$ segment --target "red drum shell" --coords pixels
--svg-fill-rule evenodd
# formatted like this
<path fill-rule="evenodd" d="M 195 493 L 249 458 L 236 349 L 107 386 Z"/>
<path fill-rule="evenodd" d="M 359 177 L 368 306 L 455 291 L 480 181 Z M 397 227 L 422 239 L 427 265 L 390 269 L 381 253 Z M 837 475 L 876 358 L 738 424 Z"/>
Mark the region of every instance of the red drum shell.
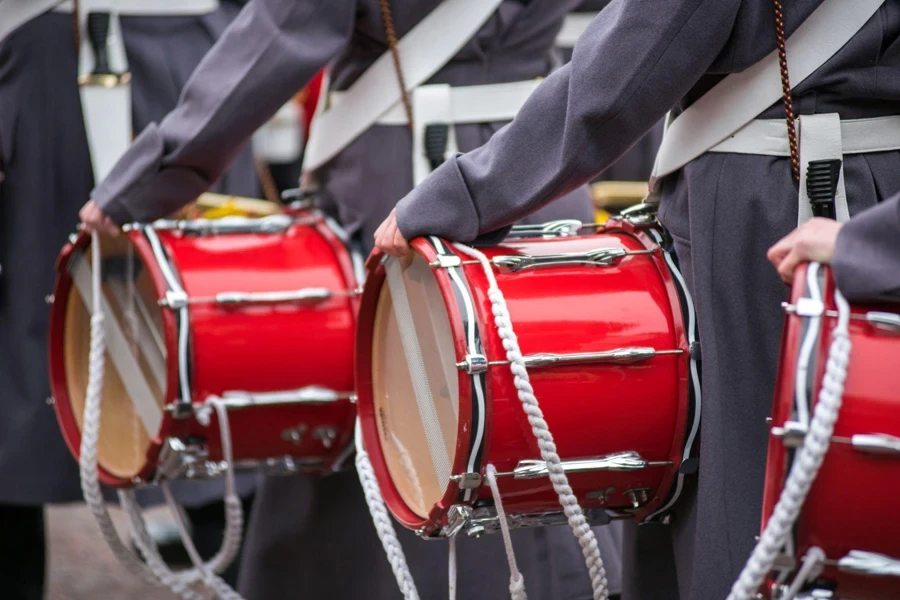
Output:
<path fill-rule="evenodd" d="M 586 364 L 529 371 L 535 391 L 563 461 L 635 450 L 646 460 L 671 463 L 634 472 L 572 473 L 568 478 L 583 508 L 620 509 L 640 521 L 660 509 L 674 486 L 683 457 L 689 417 L 689 346 L 676 285 L 657 244 L 645 234 L 620 221 L 594 235 L 569 238 L 514 241 L 484 251 L 488 257 L 513 254 L 541 255 L 579 252 L 604 247 L 653 252 L 650 256 L 630 256 L 614 267 L 565 266 L 496 275 L 506 299 L 523 353 L 581 353 L 639 346 L 678 350 L 680 355 L 659 356 L 649 361 L 630 365 Z M 377 253 L 368 261 L 368 277 L 362 300 L 357 343 L 357 388 L 364 439 L 389 509 L 406 527 L 433 532 L 445 523 L 448 507 L 460 503 L 461 489 L 451 482 L 443 499 L 424 520 L 403 502 L 388 470 L 375 421 L 372 384 L 372 346 L 375 308 L 386 277 Z M 508 366 L 488 370 L 483 467 L 492 463 L 500 473 L 513 471 L 520 460 L 541 459 L 538 446 L 518 398 Z M 548 478 L 522 480 L 505 477 L 498 480 L 508 514 L 560 513 L 559 501 Z M 480 264 L 461 267 L 475 302 L 475 309 L 488 361 L 505 360 L 505 353 L 494 325 L 486 278 Z M 459 427 L 453 473 L 465 473 L 474 426 L 461 416 L 472 414 L 473 403 L 468 374 L 460 370 Z M 448 275 L 436 268 L 435 275 L 446 305 L 450 307 L 457 361 L 465 360 L 466 351 L 458 304 Z M 428 263 L 436 259 L 434 242 L 418 238 L 412 246 Z M 651 493 L 636 511 L 624 491 L 645 487 Z M 490 491 L 482 485 L 468 504 L 490 499 Z M 606 504 L 590 493 L 615 487 Z M 465 260 L 470 258 L 454 249 L 453 253 Z"/>
<path fill-rule="evenodd" d="M 854 550 L 884 554 L 900 561 L 900 524 L 895 517 L 900 496 L 900 456 L 860 453 L 846 444 L 832 443 L 803 508 L 795 529 L 796 555 L 801 558 L 812 545 L 822 548 L 828 559 L 838 560 Z M 885 434 L 900 437 L 900 361 L 900 334 L 881 331 L 861 319 L 850 319 L 851 355 L 841 408 L 833 435 L 844 439 L 859 434 Z M 804 319 L 796 315 L 787 315 L 773 407 L 773 427 L 782 427 L 793 413 L 796 360 L 800 349 Z M 836 597 L 858 600 L 886 600 L 900 598 L 900 578 L 874 577 L 849 574 L 828 566 L 821 577 L 822 581 L 836 585 Z M 789 454 L 781 439 L 772 435 L 769 442 L 763 506 L 763 528 L 774 510 L 788 473 Z M 812 398 L 817 399 L 823 379 L 835 317 L 824 316 L 819 335 L 820 343 L 815 357 L 816 373 Z M 792 295 L 793 305 L 806 293 L 806 266 L 801 266 L 795 274 Z M 871 306 L 855 305 L 851 307 L 853 316 L 862 317 L 871 310 L 899 313 L 898 306 Z M 833 281 L 829 271 L 823 288 L 826 310 L 835 310 Z"/>
<path fill-rule="evenodd" d="M 289 304 L 266 306 L 190 305 L 190 378 L 193 403 L 230 391 L 265 392 L 292 390 L 314 385 L 345 392 L 353 391 L 352 362 L 357 298 L 345 294 L 312 306 Z M 294 224 L 284 233 L 248 233 L 213 235 L 189 235 L 178 231 L 158 230 L 157 235 L 190 298 L 208 298 L 225 291 L 274 292 L 317 287 L 345 292 L 356 289 L 351 260 L 346 248 L 321 218 L 306 214 L 303 223 Z M 317 470 L 328 472 L 334 460 L 351 441 L 355 410 L 351 402 L 344 400 L 330 404 L 259 406 L 229 411 L 235 462 L 261 460 L 291 456 L 302 466 L 314 458 Z M 50 376 L 58 419 L 68 446 L 77 459 L 82 437 L 69 395 L 64 355 L 66 307 L 73 285 L 67 267 L 74 254 L 88 249 L 90 236 L 80 235 L 60 253 L 50 328 Z M 123 488 L 153 478 L 164 439 L 175 437 L 187 443 L 203 443 L 212 462 L 222 460 L 217 416 L 206 428 L 193 417 L 178 419 L 166 410 L 160 430 L 147 449 L 147 462 L 132 481 L 100 468 L 102 483 Z M 162 309 L 167 365 L 166 405 L 172 405 L 180 395 L 176 321 L 173 310 Z M 139 229 L 126 234 L 151 274 L 158 298 L 163 299 L 168 287 L 147 239 Z M 335 427 L 340 434 L 327 449 L 311 433 L 320 426 Z M 281 431 L 302 424 L 309 428 L 300 445 L 281 439 Z"/>

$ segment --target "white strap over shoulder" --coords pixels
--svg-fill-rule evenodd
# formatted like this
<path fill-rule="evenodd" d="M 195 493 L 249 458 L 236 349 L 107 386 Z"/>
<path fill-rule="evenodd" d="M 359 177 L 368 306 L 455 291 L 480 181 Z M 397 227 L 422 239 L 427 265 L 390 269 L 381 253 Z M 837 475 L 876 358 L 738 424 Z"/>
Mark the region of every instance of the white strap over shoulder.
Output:
<path fill-rule="evenodd" d="M 402 99 L 391 54 L 388 50 L 344 93 L 340 107 L 326 111 L 313 121 L 304 161 L 304 171 L 310 171 L 322 166 L 373 125 L 379 118 Z M 440 4 L 400 40 L 397 47 L 408 92 L 424 83 L 452 59 L 478 31 L 504 0 L 446 0 Z"/>
<path fill-rule="evenodd" d="M 729 75 L 673 121 L 662 142 L 650 182 L 650 189 L 655 191 L 660 179 L 680 169 L 724 140 L 755 118 L 781 97 L 780 73 L 777 51 L 773 52 L 745 71 Z M 831 58 L 857 33 L 886 0 L 825 0 L 787 41 L 793 87 L 797 86 Z"/>

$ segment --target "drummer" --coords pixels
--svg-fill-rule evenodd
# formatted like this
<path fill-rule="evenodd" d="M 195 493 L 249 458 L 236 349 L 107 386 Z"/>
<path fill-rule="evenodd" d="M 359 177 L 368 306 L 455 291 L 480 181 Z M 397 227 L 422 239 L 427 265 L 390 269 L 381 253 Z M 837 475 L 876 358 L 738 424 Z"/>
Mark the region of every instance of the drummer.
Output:
<path fill-rule="evenodd" d="M 849 300 L 866 301 L 897 301 L 900 297 L 900 194 L 859 214 L 844 224 L 829 219 L 815 218 L 799 227 L 770 248 L 767 256 L 785 283 L 791 283 L 794 270 L 801 262 L 814 261 L 831 265 L 838 288 Z"/>
<path fill-rule="evenodd" d="M 787 125 L 773 125 L 786 118 L 776 81 L 756 89 L 771 106 L 760 114 L 736 115 L 752 126 L 731 138 L 728 130 L 717 140 L 729 139 L 727 148 L 709 148 L 660 182 L 660 219 L 670 233 L 698 312 L 703 361 L 702 445 L 698 483 L 677 507 L 672 532 L 644 527 L 627 534 L 625 597 L 631 600 L 722 600 L 751 552 L 759 528 L 769 415 L 778 355 L 785 286 L 766 263 L 766 252 L 812 210 L 793 176 L 805 176 L 810 156 L 842 162 L 835 198 L 844 213 L 858 214 L 900 188 L 900 153 L 900 131 L 895 117 L 876 129 L 883 140 L 855 132 L 856 123 L 897 112 L 900 81 L 876 75 L 900 64 L 900 56 L 890 50 L 900 37 L 897 3 L 888 1 L 831 60 L 809 45 L 800 50 L 806 60 L 819 59 L 823 65 L 793 90 L 792 114 L 821 116 L 800 129 L 799 155 L 792 164 Z M 393 255 L 403 255 L 411 238 L 432 233 L 464 242 L 495 240 L 509 224 L 600 173 L 672 107 L 679 113 L 664 142 L 675 159 L 741 103 L 724 103 L 692 117 L 690 130 L 674 127 L 727 74 L 748 69 L 776 48 L 776 21 L 771 1 L 671 0 L 662 12 L 651 0 L 613 2 L 597 17 L 577 44 L 572 62 L 540 85 L 513 123 L 476 151 L 452 157 L 402 201 L 376 233 L 376 244 Z M 897 206 L 895 200 L 872 210 L 836 236 L 838 284 L 879 296 L 899 289 L 897 262 Z M 792 34 L 819 5 L 863 11 L 863 4 L 802 0 L 785 4 L 786 34 Z M 851 19 L 845 16 L 818 21 L 817 41 L 833 40 Z M 853 273 L 859 262 L 875 257 L 896 269 L 875 274 L 872 264 L 861 270 L 874 283 L 862 284 Z M 878 234 L 892 255 L 877 254 L 865 239 L 891 226 L 892 234 Z M 857 154 L 841 155 L 841 131 L 845 129 Z M 781 132 L 769 137 L 753 133 L 772 127 Z M 782 140 L 776 147 L 762 147 L 773 139 Z M 813 224 L 795 239 L 805 240 Z"/>
<path fill-rule="evenodd" d="M 192 77 L 177 109 L 143 133 L 106 180 L 97 185 L 81 214 L 86 225 L 113 232 L 117 223 L 153 220 L 192 200 L 218 176 L 247 137 L 330 60 L 331 90 L 347 91 L 389 46 L 383 14 L 393 18 L 390 30 L 402 38 L 440 3 L 436 0 L 362 0 L 326 3 L 318 0 L 257 0 L 249 4 Z M 421 88 L 410 94 L 417 135 L 412 139 L 400 94 L 386 113 L 378 110 L 360 130 L 346 137 L 345 127 L 358 116 L 337 112 L 318 116 L 306 152 L 307 170 L 314 169 L 320 192 L 319 204 L 336 217 L 364 251 L 371 249 L 374 230 L 402 195 L 457 149 L 470 150 L 482 144 L 509 119 L 554 64 L 552 46 L 565 14 L 579 2 L 535 2 L 503 0 L 482 24 L 469 29 L 456 23 L 458 56 L 448 56 Z M 373 528 L 355 473 L 344 473 L 321 479 L 299 478 L 267 480 L 253 510 L 240 590 L 251 599 L 282 597 L 287 592 L 334 598 L 396 598 L 398 589 Z M 557 564 L 547 556 L 577 556 L 571 531 L 559 528 L 513 533 L 530 598 L 590 598 L 586 567 Z M 500 538 L 460 541 L 459 598 L 500 598 L 508 594 L 508 569 Z M 399 533 L 423 599 L 446 594 L 446 544 L 425 544 L 405 530 Z M 534 222 L 566 217 L 592 221 L 592 209 L 586 189 L 580 187 L 529 219 Z M 370 101 L 399 89 L 392 68 L 361 94 Z M 497 91 L 510 92 L 504 105 L 486 105 Z M 482 106 L 490 106 L 496 122 L 478 122 Z M 471 2 L 449 20 L 470 21 Z M 345 96 L 332 93 L 327 102 L 336 112 Z M 451 22 L 437 22 L 443 36 Z M 452 98 L 469 98 L 449 109 Z M 467 123 L 449 128 L 457 116 Z M 408 59 L 408 50 L 400 50 L 401 63 Z M 430 45 L 412 50 L 429 53 Z"/>
<path fill-rule="evenodd" d="M 80 501 L 81 497 L 77 467 L 64 443 L 54 415 L 47 376 L 48 309 L 43 299 L 53 290 L 54 266 L 60 248 L 75 228 L 82 199 L 92 187 L 91 166 L 77 85 L 78 70 L 71 3 L 60 0 L 0 0 L 0 255 L 0 390 L 0 474 L 4 483 L 0 489 L 0 596 L 14 600 L 43 598 L 46 557 L 43 504 Z M 132 73 L 133 126 L 138 131 L 174 106 L 184 80 L 238 10 L 227 1 L 217 9 L 217 1 L 178 3 L 177 12 L 155 0 L 128 3 L 141 17 L 121 8 L 124 43 Z M 218 185 L 223 192 L 253 195 L 256 185 L 250 154 L 241 154 Z M 202 547 L 212 546 L 215 540 L 197 539 Z M 212 496 L 193 497 L 202 506 Z M 91 3 L 99 11 L 104 3 Z"/>

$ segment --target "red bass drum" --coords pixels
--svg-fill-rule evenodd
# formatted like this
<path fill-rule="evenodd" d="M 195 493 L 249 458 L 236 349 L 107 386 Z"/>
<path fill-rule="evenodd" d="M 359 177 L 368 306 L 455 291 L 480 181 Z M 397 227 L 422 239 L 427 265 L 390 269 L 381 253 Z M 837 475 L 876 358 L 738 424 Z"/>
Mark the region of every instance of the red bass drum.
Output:
<path fill-rule="evenodd" d="M 840 410 L 829 448 L 794 528 L 794 534 L 781 557 L 769 590 L 773 598 L 781 599 L 811 546 L 824 550 L 825 561 L 813 569 L 814 577 L 805 586 L 803 598 L 834 598 L 860 600 L 884 600 L 900 598 L 900 521 L 896 518 L 900 493 L 900 307 L 851 306 L 850 327 L 850 360 Z M 795 454 L 793 450 L 803 442 L 822 383 L 836 319 L 833 281 L 827 269 L 814 263 L 796 271 L 791 303 L 786 305 L 787 315 L 773 409 L 773 434 L 769 441 L 763 512 L 765 525 L 780 496 Z"/>
<path fill-rule="evenodd" d="M 101 482 L 123 488 L 158 478 L 202 478 L 221 474 L 223 460 L 218 421 L 214 413 L 209 420 L 208 400 L 215 398 L 228 409 L 235 466 L 264 467 L 272 471 L 330 472 L 350 453 L 354 419 L 352 361 L 358 290 L 352 259 L 338 230 L 317 214 L 309 212 L 252 219 L 233 217 L 217 220 L 169 221 L 126 227 L 126 235 L 102 239 L 102 282 L 107 350 L 98 456 Z M 91 237 L 78 234 L 61 253 L 51 315 L 50 374 L 57 415 L 69 447 L 78 457 L 87 380 L 92 300 Z"/>
<path fill-rule="evenodd" d="M 502 246 L 485 250 L 508 304 L 533 385 L 571 485 L 589 520 L 598 525 L 615 518 L 644 520 L 665 518 L 681 491 L 684 477 L 697 469 L 691 454 L 699 426 L 698 367 L 692 351 L 695 321 L 687 292 L 661 231 L 620 219 L 589 235 L 572 235 L 576 229 L 556 226 L 518 229 Z M 484 268 L 441 238 L 415 239 L 411 260 L 401 262 L 376 254 L 370 257 L 361 308 L 356 368 L 360 415 L 365 444 L 389 509 L 401 523 L 427 537 L 498 530 L 497 514 L 483 474 L 490 463 L 499 471 L 498 484 L 511 528 L 566 523 L 517 391 L 494 320 Z"/>

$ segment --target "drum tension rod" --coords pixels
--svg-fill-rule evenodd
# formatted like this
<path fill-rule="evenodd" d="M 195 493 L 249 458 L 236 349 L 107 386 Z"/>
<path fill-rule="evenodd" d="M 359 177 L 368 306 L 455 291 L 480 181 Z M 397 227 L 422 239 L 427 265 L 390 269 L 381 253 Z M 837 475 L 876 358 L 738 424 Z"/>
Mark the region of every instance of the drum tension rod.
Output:
<path fill-rule="evenodd" d="M 782 308 L 787 314 L 805 317 L 814 317 L 825 316 L 837 319 L 838 315 L 836 310 L 826 309 L 823 302 L 802 297 L 796 304 L 783 303 Z M 865 321 L 874 327 L 886 332 L 900 334 L 900 315 L 894 313 L 877 311 L 870 311 L 863 314 L 851 314 L 850 319 L 856 321 Z"/>
<path fill-rule="evenodd" d="M 562 354 L 542 353 L 524 356 L 525 367 L 535 369 L 571 365 L 595 363 L 616 364 L 632 364 L 648 360 L 658 356 L 683 354 L 685 351 L 681 349 L 659 350 L 649 347 L 626 347 L 601 352 Z M 456 364 L 457 368 L 472 374 L 483 373 L 489 366 L 500 366 L 509 365 L 511 361 L 487 361 L 482 355 L 468 355 L 465 360 Z"/>
<path fill-rule="evenodd" d="M 502 272 L 513 273 L 526 270 L 546 267 L 567 266 L 577 265 L 606 267 L 614 265 L 624 258 L 630 256 L 639 256 L 655 254 L 656 250 L 644 250 L 630 251 L 619 248 L 597 248 L 588 252 L 540 255 L 503 255 L 491 257 L 490 262 Z M 480 263 L 476 260 L 464 260 L 454 255 L 440 255 L 428 265 L 434 268 L 454 268 L 466 265 L 476 265 Z"/>

